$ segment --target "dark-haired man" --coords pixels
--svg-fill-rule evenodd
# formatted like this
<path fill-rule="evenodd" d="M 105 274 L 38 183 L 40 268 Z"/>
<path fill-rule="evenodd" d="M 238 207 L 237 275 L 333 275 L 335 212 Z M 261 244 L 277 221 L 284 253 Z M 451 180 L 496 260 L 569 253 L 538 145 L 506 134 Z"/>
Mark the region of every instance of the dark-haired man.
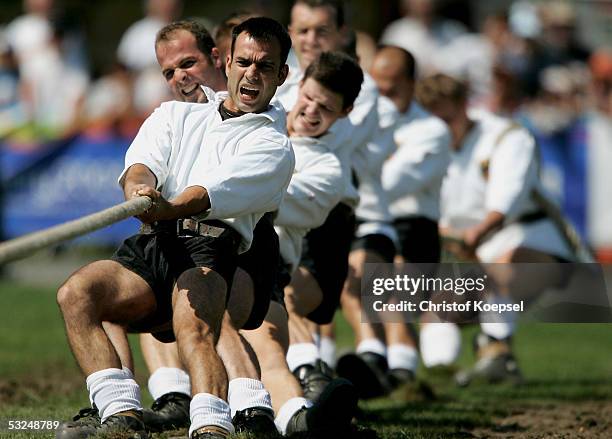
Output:
<path fill-rule="evenodd" d="M 190 438 L 223 438 L 233 431 L 227 397 L 227 374 L 215 347 L 238 256 L 250 247 L 254 225 L 263 214 L 278 207 L 293 170 L 294 158 L 285 132 L 285 118 L 281 109 L 268 105 L 278 86 L 285 80 L 287 73 L 286 58 L 291 43 L 281 24 L 266 18 L 254 18 L 236 27 L 233 33 L 232 55 L 226 62 L 229 95 L 223 101 L 197 105 L 177 102 L 165 103 L 146 120 L 126 156 L 126 167 L 120 179 L 127 199 L 147 195 L 155 201 L 153 207 L 139 217 L 145 225 L 144 233 L 129 237 L 111 259 L 90 264 L 71 276 L 58 292 L 58 302 L 64 317 L 69 342 L 81 368 L 86 375 L 91 399 L 100 412 L 101 425 L 63 425 L 62 437 L 81 437 L 118 430 L 128 430 L 141 437 L 146 437 L 142 420 L 138 386 L 130 373 L 122 368 L 121 361 L 102 324 L 107 321 L 140 330 L 155 332 L 172 325 L 182 362 L 190 373 L 192 390 Z"/>
<path fill-rule="evenodd" d="M 395 234 L 380 182 L 380 173 L 387 146 L 381 143 L 389 140 L 389 136 L 378 136 L 381 130 L 378 110 L 379 96 L 374 81 L 367 74 L 352 111 L 348 117 L 331 128 L 336 137 L 331 148 L 343 164 L 343 198 L 320 228 L 314 229 L 306 236 L 301 266 L 292 279 L 292 284 L 287 291 L 287 302 L 291 317 L 291 345 L 287 357 L 290 368 L 300 377 L 307 393 L 315 394 L 321 391 L 328 375 L 305 318 L 318 324 L 330 323 L 338 306 L 345 282 L 359 283 L 359 274 L 347 280 L 349 272 L 349 255 L 353 245 L 355 257 L 350 258 L 351 273 L 360 273 L 365 254 L 383 253 L 391 258 L 395 255 Z M 346 30 L 341 2 L 330 0 L 297 0 L 291 11 L 290 32 L 300 68 L 291 71 L 287 82 L 276 94 L 287 109 L 293 108 L 297 93 L 297 85 L 309 60 L 325 50 L 343 50 L 346 42 Z M 378 145 L 371 141 L 378 138 L 382 140 Z M 372 235 L 379 237 L 373 240 L 366 237 Z M 356 224 L 355 209 L 360 225 Z M 374 241 L 381 245 L 370 246 Z M 387 100 L 388 107 L 394 107 Z"/>
<path fill-rule="evenodd" d="M 444 123 L 439 119 L 428 113 L 413 100 L 415 80 L 415 61 L 410 53 L 398 47 L 384 46 L 377 51 L 372 64 L 371 74 L 381 94 L 391 100 L 400 114 L 391 129 L 394 143 L 397 147 L 383 164 L 382 181 L 399 238 L 399 248 L 402 262 L 413 263 L 438 263 L 440 258 L 440 248 L 438 228 L 440 188 L 449 160 L 450 135 Z M 346 289 L 342 299 L 343 312 L 356 333 L 356 345 L 361 347 L 355 355 L 348 354 L 339 361 L 339 365 L 365 396 L 379 396 L 387 390 L 413 378 L 418 365 L 418 355 L 414 338 L 406 325 L 399 323 L 385 323 L 383 331 L 379 331 L 370 323 L 361 323 L 360 289 Z"/>

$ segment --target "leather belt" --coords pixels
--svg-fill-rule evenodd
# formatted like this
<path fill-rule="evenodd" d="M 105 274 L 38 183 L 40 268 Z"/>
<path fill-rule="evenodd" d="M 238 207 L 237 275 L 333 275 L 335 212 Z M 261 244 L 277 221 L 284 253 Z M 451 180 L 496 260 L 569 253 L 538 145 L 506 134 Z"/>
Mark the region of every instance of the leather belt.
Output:
<path fill-rule="evenodd" d="M 145 234 L 164 233 L 175 234 L 179 237 L 209 236 L 211 237 L 218 238 L 227 228 L 211 225 L 206 222 L 190 218 L 182 218 L 177 220 L 163 221 L 158 221 L 151 224 L 143 224 L 140 229 L 140 233 Z"/>

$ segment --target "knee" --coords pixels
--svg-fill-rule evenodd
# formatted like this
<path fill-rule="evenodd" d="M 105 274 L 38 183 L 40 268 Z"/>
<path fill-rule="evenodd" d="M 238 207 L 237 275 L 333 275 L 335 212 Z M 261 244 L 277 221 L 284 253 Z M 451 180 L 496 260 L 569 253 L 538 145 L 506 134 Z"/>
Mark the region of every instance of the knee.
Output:
<path fill-rule="evenodd" d="M 73 276 L 66 281 L 58 290 L 57 295 L 57 302 L 61 310 L 62 314 L 84 314 L 93 309 L 93 299 L 89 290 L 77 276 Z"/>

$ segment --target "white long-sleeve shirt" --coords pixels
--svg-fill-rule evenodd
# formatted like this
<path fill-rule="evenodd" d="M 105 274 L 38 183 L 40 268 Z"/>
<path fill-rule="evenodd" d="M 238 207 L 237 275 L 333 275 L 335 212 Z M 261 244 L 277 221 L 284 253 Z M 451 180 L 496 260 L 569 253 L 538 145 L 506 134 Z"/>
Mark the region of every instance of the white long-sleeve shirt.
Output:
<path fill-rule="evenodd" d="M 471 116 L 476 123 L 465 139 L 460 150 L 451 153 L 451 161 L 442 188 L 442 214 L 441 223 L 445 226 L 460 229 L 473 226 L 483 221 L 489 212 L 494 211 L 502 213 L 510 221 L 525 213 L 538 210 L 530 197 L 530 192 L 538 183 L 535 142 L 532 136 L 524 129 L 514 129 L 506 133 L 498 143 L 500 136 L 513 122 L 484 112 Z M 488 168 L 486 179 L 482 168 Z"/>
<path fill-rule="evenodd" d="M 382 184 L 390 203 L 390 211 L 394 218 L 421 216 L 437 221 L 440 216 L 440 192 L 443 179 L 450 161 L 450 146 L 451 138 L 449 130 L 443 121 L 427 112 L 414 101 L 406 113 L 401 114 L 393 128 L 393 134 L 394 142 L 397 148 L 384 164 L 382 174 Z"/>
<path fill-rule="evenodd" d="M 303 238 L 308 231 L 323 224 L 329 213 L 340 200 L 342 193 L 342 168 L 338 159 L 329 149 L 327 145 L 333 134 L 328 134 L 320 138 L 300 137 L 292 137 L 291 141 L 295 156 L 295 169 L 285 196 L 282 202 L 275 220 L 275 227 L 279 236 L 280 246 L 280 252 L 284 262 L 290 265 L 292 271 L 298 266 L 301 255 Z"/>
<path fill-rule="evenodd" d="M 286 134 L 286 118 L 284 110 L 280 105 L 270 105 L 267 111 L 260 113 L 250 113 L 223 121 L 218 110 L 219 101 L 203 104 L 172 102 L 162 103 L 144 123 L 126 154 L 125 169 L 119 178 L 120 182 L 128 168 L 135 163 L 145 164 L 157 178 L 157 187 L 166 199 L 172 199 L 191 186 L 203 186 L 208 192 L 211 208 L 196 217 L 221 220 L 235 229 L 243 237 L 238 252 L 245 252 L 250 246 L 254 227 L 264 213 L 278 208 L 291 178 L 295 161 L 290 142 Z"/>
<path fill-rule="evenodd" d="M 330 133 L 334 134 L 333 141 L 329 143 L 329 148 L 337 157 L 342 165 L 343 173 L 343 195 L 341 201 L 350 206 L 356 207 L 359 200 L 359 194 L 352 181 L 352 172 L 354 161 L 357 161 L 357 176 L 359 180 L 368 176 L 360 176 L 361 163 L 367 163 L 370 155 L 368 151 L 368 142 L 377 133 L 379 121 L 377 107 L 378 91 L 372 78 L 364 73 L 364 80 L 359 94 L 348 117 L 340 119 L 331 127 Z M 286 81 L 277 91 L 275 97 L 280 101 L 287 111 L 291 111 L 297 100 L 299 85 L 304 73 L 297 68 L 290 68 L 290 73 Z"/>

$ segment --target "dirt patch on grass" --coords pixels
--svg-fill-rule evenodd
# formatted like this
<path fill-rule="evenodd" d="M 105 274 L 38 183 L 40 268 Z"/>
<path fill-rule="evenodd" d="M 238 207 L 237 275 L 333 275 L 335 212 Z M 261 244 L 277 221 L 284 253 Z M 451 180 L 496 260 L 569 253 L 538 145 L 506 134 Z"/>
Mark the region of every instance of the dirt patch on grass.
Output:
<path fill-rule="evenodd" d="M 83 391 L 84 387 L 84 379 L 78 371 L 74 371 L 68 372 L 65 366 L 60 368 L 55 372 L 47 370 L 39 373 L 32 372 L 27 376 L 23 376 L 6 379 L 0 378 L 0 407 L 4 404 L 24 405 L 73 394 L 78 391 Z"/>
<path fill-rule="evenodd" d="M 531 439 L 538 438 L 582 438 L 587 439 L 612 437 L 612 401 L 578 401 L 580 402 L 562 403 L 557 404 L 549 403 L 535 404 L 527 406 L 511 408 L 511 415 L 498 419 L 494 419 L 494 426 L 490 428 L 481 428 L 471 431 L 476 438 L 527 438 Z"/>

